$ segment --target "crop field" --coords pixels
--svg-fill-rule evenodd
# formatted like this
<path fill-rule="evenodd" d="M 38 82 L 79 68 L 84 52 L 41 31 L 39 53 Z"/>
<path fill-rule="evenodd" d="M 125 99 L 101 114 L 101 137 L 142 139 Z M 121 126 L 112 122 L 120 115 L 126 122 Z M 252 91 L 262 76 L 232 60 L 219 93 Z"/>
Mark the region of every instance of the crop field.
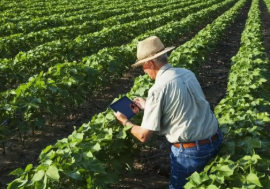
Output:
<path fill-rule="evenodd" d="M 107 108 L 112 102 L 125 95 L 132 99 L 138 96 L 145 97 L 153 82 L 140 68 L 132 69 L 131 65 L 136 61 L 136 48 L 138 41 L 154 35 L 158 36 L 165 46 L 177 46 L 169 55 L 169 62 L 172 66 L 187 68 L 195 73 L 224 133 L 224 143 L 216 158 L 210 161 L 202 172 L 193 174 L 186 185 L 185 189 L 245 189 L 270 188 L 270 16 L 270 0 L 172 0 L 168 1 L 154 0 L 145 1 L 103 0 L 54 0 L 1 0 L 0 6 L 0 189 L 9 188 L 40 189 L 45 188 L 62 189 L 107 189 L 127 188 L 138 189 L 161 189 L 168 188 L 170 169 L 169 147 L 159 148 L 166 138 L 156 133 L 150 142 L 142 144 L 130 134 L 129 128 L 125 128 L 116 121 L 111 110 Z M 135 124 L 141 124 L 143 112 L 131 119 Z"/>

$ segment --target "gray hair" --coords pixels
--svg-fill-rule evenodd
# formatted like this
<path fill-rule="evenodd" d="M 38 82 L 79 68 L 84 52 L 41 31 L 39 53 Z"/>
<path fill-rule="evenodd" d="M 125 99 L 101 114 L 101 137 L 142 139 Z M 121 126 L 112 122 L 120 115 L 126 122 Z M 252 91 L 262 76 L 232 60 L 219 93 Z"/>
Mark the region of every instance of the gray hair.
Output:
<path fill-rule="evenodd" d="M 153 59 L 153 61 L 157 64 L 162 65 L 168 63 L 168 58 L 167 53 L 166 53 L 162 55 L 157 57 L 158 58 Z"/>

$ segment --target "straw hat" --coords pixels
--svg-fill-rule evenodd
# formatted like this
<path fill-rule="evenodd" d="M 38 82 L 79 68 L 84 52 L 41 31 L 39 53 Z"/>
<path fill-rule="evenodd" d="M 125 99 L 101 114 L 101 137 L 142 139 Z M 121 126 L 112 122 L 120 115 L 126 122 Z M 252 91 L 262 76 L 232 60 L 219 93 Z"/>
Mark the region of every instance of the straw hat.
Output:
<path fill-rule="evenodd" d="M 143 63 L 156 58 L 161 55 L 166 53 L 166 52 L 170 51 L 176 47 L 169 47 L 165 48 L 163 44 L 159 38 L 155 36 L 150 36 L 152 37 L 147 38 L 144 40 L 139 42 L 137 46 L 137 61 L 132 66 L 132 67 L 136 67 L 142 65 Z"/>

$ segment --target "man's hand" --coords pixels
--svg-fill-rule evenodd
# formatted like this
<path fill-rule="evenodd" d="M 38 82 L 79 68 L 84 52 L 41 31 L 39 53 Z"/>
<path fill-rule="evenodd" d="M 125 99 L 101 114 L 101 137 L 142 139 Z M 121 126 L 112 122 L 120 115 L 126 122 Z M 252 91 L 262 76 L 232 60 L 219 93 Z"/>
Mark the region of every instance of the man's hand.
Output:
<path fill-rule="evenodd" d="M 132 104 L 130 104 L 130 106 L 132 110 L 135 114 L 138 114 L 140 110 L 138 106 L 134 103 Z"/>
<path fill-rule="evenodd" d="M 145 108 L 145 106 L 146 100 L 140 97 L 136 97 L 133 101 L 140 109 L 144 110 Z"/>
<path fill-rule="evenodd" d="M 114 115 L 119 122 L 123 125 L 125 126 L 124 123 L 128 120 L 127 117 L 123 114 L 121 112 L 117 111 L 118 112 L 114 112 Z"/>
<path fill-rule="evenodd" d="M 154 131 L 143 128 L 140 126 L 134 124 L 128 121 L 128 120 L 125 115 L 118 111 L 114 113 L 114 115 L 119 122 L 125 126 L 124 124 L 127 123 L 131 124 L 132 128 L 131 130 L 131 134 L 132 134 L 138 139 L 142 142 L 146 142 L 150 140 Z M 129 122 L 126 122 L 127 121 Z"/>

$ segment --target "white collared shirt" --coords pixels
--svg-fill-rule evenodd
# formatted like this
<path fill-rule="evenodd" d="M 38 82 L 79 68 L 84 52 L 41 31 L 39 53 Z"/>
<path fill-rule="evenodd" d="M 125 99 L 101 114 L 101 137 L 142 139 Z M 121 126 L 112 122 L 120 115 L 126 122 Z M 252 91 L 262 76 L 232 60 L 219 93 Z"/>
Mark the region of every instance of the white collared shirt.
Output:
<path fill-rule="evenodd" d="M 194 73 L 186 69 L 180 68 L 173 68 L 170 64 L 166 64 L 162 67 L 161 67 L 157 74 L 155 83 L 148 92 L 148 96 L 146 102 L 143 119 L 141 127 L 154 131 L 158 131 L 166 136 L 167 140 L 172 143 L 179 142 L 188 142 L 205 139 L 214 135 L 218 127 L 218 122 L 215 116 L 210 109 L 209 103 L 206 100 L 200 85 L 195 76 Z"/>

